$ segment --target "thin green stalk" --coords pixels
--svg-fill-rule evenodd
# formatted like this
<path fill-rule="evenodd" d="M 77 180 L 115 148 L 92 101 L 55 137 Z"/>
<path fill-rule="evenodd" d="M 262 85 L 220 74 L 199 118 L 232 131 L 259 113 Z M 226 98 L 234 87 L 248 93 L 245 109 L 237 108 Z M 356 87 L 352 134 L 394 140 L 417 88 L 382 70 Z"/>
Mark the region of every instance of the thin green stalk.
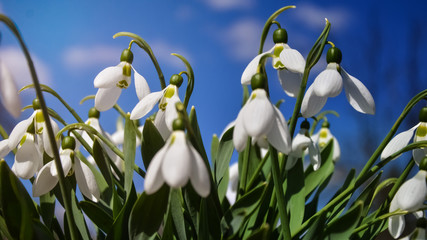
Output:
<path fill-rule="evenodd" d="M 275 191 L 276 193 L 277 203 L 279 212 L 279 216 L 281 221 L 281 229 L 284 239 L 289 240 L 291 239 L 291 234 L 289 224 L 289 218 L 286 207 L 285 202 L 285 197 L 283 189 L 283 183 L 281 179 L 280 168 L 276 149 L 273 148 L 275 147 L 270 146 L 270 151 L 272 167 L 272 173 Z"/>
<path fill-rule="evenodd" d="M 239 174 L 240 177 L 239 186 L 240 184 L 239 189 L 238 195 L 243 196 L 244 194 L 245 189 L 246 191 L 247 181 L 249 159 L 251 148 L 251 141 L 249 137 L 248 137 L 246 146 L 244 151 L 243 154 L 242 169 L 241 174 Z"/>
<path fill-rule="evenodd" d="M 37 98 L 39 99 L 43 115 L 45 120 L 46 128 L 54 156 L 55 165 L 56 165 L 60 188 L 64 203 L 65 207 L 69 230 L 72 239 L 78 239 L 78 235 L 76 231 L 75 226 L 71 204 L 71 195 L 66 192 L 65 182 L 65 178 L 59 154 L 58 147 L 56 144 L 55 137 L 48 112 L 46 104 L 40 85 L 33 62 L 28 50 L 15 24 L 11 19 L 4 15 L 0 13 L 0 21 L 4 22 L 17 38 L 22 49 L 28 64 L 33 82 L 35 87 Z"/>
<path fill-rule="evenodd" d="M 353 232 L 353 234 L 361 231 L 376 223 L 384 220 L 388 218 L 389 217 L 397 215 L 402 215 L 410 213 L 407 211 L 400 210 L 396 210 L 396 211 L 382 215 L 367 223 L 354 229 Z"/>
<path fill-rule="evenodd" d="M 258 166 L 250 180 L 246 187 L 245 193 L 246 191 L 247 193 L 255 182 L 257 178 L 263 167 L 270 155 L 270 152 L 267 152 L 266 154 L 259 165 Z"/>

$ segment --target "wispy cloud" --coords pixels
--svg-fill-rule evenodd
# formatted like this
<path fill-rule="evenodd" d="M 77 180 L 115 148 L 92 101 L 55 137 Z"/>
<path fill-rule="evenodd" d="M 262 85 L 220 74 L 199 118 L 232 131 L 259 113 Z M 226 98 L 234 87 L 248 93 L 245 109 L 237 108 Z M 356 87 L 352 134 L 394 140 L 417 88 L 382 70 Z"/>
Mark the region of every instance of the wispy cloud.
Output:
<path fill-rule="evenodd" d="M 205 3 L 209 6 L 216 10 L 221 11 L 225 11 L 239 9 L 247 9 L 251 8 L 255 5 L 255 1 L 253 0 L 205 0 Z"/>
<path fill-rule="evenodd" d="M 152 41 L 151 45 L 150 45 L 154 53 L 161 65 L 166 65 L 173 68 L 181 69 L 183 65 L 182 61 L 180 60 L 176 57 L 171 55 L 171 53 L 176 53 L 181 55 L 187 59 L 190 63 L 193 62 L 191 54 L 178 46 L 173 45 L 165 41 L 160 39 L 155 39 L 157 40 Z"/>
<path fill-rule="evenodd" d="M 294 20 L 301 22 L 301 24 L 306 25 L 311 28 L 317 30 L 324 27 L 325 23 L 324 19 L 327 18 L 332 24 L 334 28 L 338 30 L 346 27 L 351 24 L 352 17 L 351 13 L 348 9 L 341 7 L 332 7 L 324 8 L 318 5 L 305 3 L 297 6 L 295 11 L 295 15 L 296 19 Z"/>
<path fill-rule="evenodd" d="M 123 49 L 119 47 L 113 46 L 105 46 L 95 46 L 91 47 L 83 46 L 73 46 L 65 50 L 63 56 L 63 60 L 65 65 L 68 69 L 75 70 L 88 69 L 93 67 L 93 66 L 117 64 L 119 61 L 121 53 Z"/>
<path fill-rule="evenodd" d="M 228 29 L 224 30 L 222 34 L 220 34 L 221 40 L 226 47 L 226 51 L 230 53 L 230 57 L 238 61 L 247 61 L 251 59 L 256 56 L 259 45 L 260 34 L 262 30 L 263 25 L 259 20 L 249 18 L 240 20 L 231 25 Z"/>
<path fill-rule="evenodd" d="M 0 53 L 0 60 L 3 61 L 10 70 L 19 88 L 32 83 L 31 75 L 25 57 L 20 48 L 16 47 L 12 47 L 2 46 Z M 52 78 L 51 72 L 48 66 L 34 54 L 31 54 L 32 59 L 34 64 L 39 81 L 44 84 L 52 85 Z"/>

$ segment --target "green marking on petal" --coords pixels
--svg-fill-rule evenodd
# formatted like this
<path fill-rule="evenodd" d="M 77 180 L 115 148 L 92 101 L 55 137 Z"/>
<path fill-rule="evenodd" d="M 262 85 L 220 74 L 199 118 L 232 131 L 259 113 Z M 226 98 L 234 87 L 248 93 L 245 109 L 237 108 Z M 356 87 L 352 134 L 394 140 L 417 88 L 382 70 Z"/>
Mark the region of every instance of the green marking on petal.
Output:
<path fill-rule="evenodd" d="M 41 123 L 45 122 L 44 118 L 43 113 L 42 111 L 37 111 L 35 116 L 35 120 L 37 123 Z"/>
<path fill-rule="evenodd" d="M 130 64 L 126 64 L 123 66 L 123 70 L 122 72 L 124 76 L 126 76 L 130 77 L 131 75 L 131 66 Z"/>
<path fill-rule="evenodd" d="M 279 58 L 280 54 L 283 50 L 284 49 L 283 45 L 277 45 L 274 47 L 274 50 L 273 54 L 275 58 Z"/>
<path fill-rule="evenodd" d="M 284 64 L 279 60 L 278 60 L 274 63 L 273 67 L 276 69 L 281 69 L 285 68 Z"/>
<path fill-rule="evenodd" d="M 251 100 L 255 99 L 256 97 L 256 93 L 253 93 L 251 96 Z"/>
<path fill-rule="evenodd" d="M 115 85 L 118 87 L 123 89 L 124 87 L 125 89 L 128 88 L 128 86 L 129 86 L 127 81 L 126 80 L 122 80 L 120 81 Z"/>
<path fill-rule="evenodd" d="M 416 135 L 418 137 L 425 137 L 427 134 L 427 126 L 423 124 L 422 124 L 417 128 Z"/>
<path fill-rule="evenodd" d="M 22 146 L 26 140 L 27 136 L 28 135 L 24 135 L 21 140 L 20 142 L 20 146 Z"/>
<path fill-rule="evenodd" d="M 163 97 L 166 98 L 171 98 L 175 93 L 175 88 L 173 87 L 168 87 L 165 92 Z"/>
<path fill-rule="evenodd" d="M 327 132 L 327 131 L 323 129 L 323 130 L 320 131 L 319 136 L 321 138 L 327 138 L 328 133 Z"/>
<path fill-rule="evenodd" d="M 170 144 L 171 146 L 173 144 L 176 138 L 177 137 L 173 134 L 172 133 Z"/>

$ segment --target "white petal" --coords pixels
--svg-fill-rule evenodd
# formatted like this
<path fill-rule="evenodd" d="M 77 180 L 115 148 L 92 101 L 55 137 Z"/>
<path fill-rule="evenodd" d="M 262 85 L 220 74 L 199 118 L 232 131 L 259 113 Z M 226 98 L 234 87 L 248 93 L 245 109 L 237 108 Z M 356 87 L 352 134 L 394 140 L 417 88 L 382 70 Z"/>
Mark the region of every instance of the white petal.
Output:
<path fill-rule="evenodd" d="M 259 89 L 255 89 L 252 93 L 250 97 L 251 99 L 246 103 L 244 108 L 240 111 L 243 111 L 243 124 L 245 129 L 249 136 L 255 137 L 259 137 L 268 133 L 271 128 L 274 121 L 275 113 L 273 106 L 266 95 L 266 91 Z"/>
<path fill-rule="evenodd" d="M 417 125 L 410 129 L 406 131 L 402 132 L 397 135 L 392 139 L 391 140 L 384 149 L 381 155 L 381 160 L 383 160 L 400 150 L 404 147 L 407 146 L 412 137 L 414 133 L 414 132 L 419 125 L 418 123 Z"/>
<path fill-rule="evenodd" d="M 123 66 L 126 64 L 123 62 L 119 64 L 119 65 L 106 68 L 103 70 L 95 77 L 94 82 L 94 87 L 97 88 L 108 88 L 115 87 L 117 83 L 123 79 L 124 78 L 123 71 Z"/>
<path fill-rule="evenodd" d="M 293 72 L 304 73 L 305 63 L 306 65 L 304 57 L 296 50 L 288 47 L 285 47 L 280 54 L 280 59 L 281 61 L 287 69 Z"/>
<path fill-rule="evenodd" d="M 156 192 L 164 184 L 164 180 L 161 169 L 162 163 L 166 152 L 168 148 L 168 144 L 165 144 L 164 147 L 159 150 L 152 159 L 148 167 L 144 183 L 144 190 L 145 190 L 147 194 L 152 194 Z"/>
<path fill-rule="evenodd" d="M 413 158 L 417 165 L 419 165 L 423 159 L 427 156 L 427 149 L 425 148 L 418 149 L 417 147 L 417 149 L 413 149 L 412 152 Z"/>
<path fill-rule="evenodd" d="M 310 144 L 311 143 L 311 139 L 304 135 L 305 134 L 298 133 L 294 138 L 292 142 L 292 150 L 290 154 L 293 156 L 300 158 L 301 158 L 304 151 Z"/>
<path fill-rule="evenodd" d="M 9 148 L 9 143 L 8 145 L 9 139 L 5 139 L 1 141 L 0 142 L 0 159 L 4 158 L 12 149 Z"/>
<path fill-rule="evenodd" d="M 286 94 L 291 97 L 297 97 L 299 93 L 303 75 L 300 73 L 296 72 L 292 72 L 285 69 L 281 70 L 278 70 L 278 77 L 281 85 Z"/>
<path fill-rule="evenodd" d="M 100 112 L 108 110 L 114 106 L 120 96 L 122 89 L 115 86 L 114 86 L 110 88 L 99 88 L 95 97 L 95 108 Z"/>
<path fill-rule="evenodd" d="M 244 107 L 245 109 L 245 106 L 244 105 L 242 109 L 241 109 L 235 122 L 235 126 L 233 132 L 233 142 L 234 146 L 238 152 L 242 152 L 245 148 L 247 143 L 248 136 L 244 128 L 243 123 L 243 116 L 242 112 Z"/>
<path fill-rule="evenodd" d="M 44 130 L 42 133 L 43 143 L 44 151 L 51 157 L 53 157 L 53 153 L 52 146 L 49 139 L 49 135 L 47 131 L 47 128 L 45 124 L 43 124 L 44 126 Z M 52 128 L 55 137 L 58 132 L 59 132 L 59 128 L 57 123 L 54 120 L 50 119 Z M 60 143 L 58 139 L 56 142 L 57 147 L 58 147 Z"/>
<path fill-rule="evenodd" d="M 275 119 L 273 123 L 272 122 L 272 127 L 267 135 L 267 138 L 270 144 L 279 151 L 285 154 L 288 154 L 291 150 L 291 139 L 288 127 L 285 119 L 280 111 L 274 106 L 273 105 L 275 112 Z"/>
<path fill-rule="evenodd" d="M 115 145 L 120 145 L 124 143 L 124 130 L 119 130 L 115 132 L 114 132 L 111 137 L 112 140 Z"/>
<path fill-rule="evenodd" d="M 159 110 L 156 115 L 154 122 L 154 124 L 157 129 L 161 135 L 164 140 L 168 139 L 170 135 L 172 132 L 167 125 L 165 117 L 166 117 L 166 112 L 162 110 Z"/>
<path fill-rule="evenodd" d="M 317 145 L 315 145 L 313 141 L 311 141 L 308 147 L 309 147 L 309 151 L 310 161 L 313 167 L 314 172 L 315 171 L 319 169 L 321 164 L 320 150 L 319 149 Z"/>
<path fill-rule="evenodd" d="M 39 172 L 36 179 L 33 184 L 32 190 L 33 194 L 34 197 L 38 197 L 42 195 L 47 193 L 55 187 L 58 182 L 58 177 L 55 177 L 51 175 L 51 169 L 53 165 L 54 161 L 50 161 L 50 162 L 43 166 Z"/>
<path fill-rule="evenodd" d="M 100 193 L 96 180 L 95 176 L 87 165 L 83 163 L 76 159 L 74 164 L 75 174 L 76 180 L 80 190 L 83 195 L 95 202 L 97 202 L 100 197 Z"/>
<path fill-rule="evenodd" d="M 29 179 L 34 176 L 37 171 L 41 165 L 42 161 L 42 156 L 39 151 L 34 142 L 34 139 L 31 134 L 27 134 L 26 140 L 23 143 L 18 149 L 15 156 L 15 161 L 14 165 L 15 173 L 18 177 L 25 179 Z"/>
<path fill-rule="evenodd" d="M 341 153 L 339 144 L 336 138 L 334 137 L 333 136 L 334 145 L 333 160 L 332 158 L 333 162 L 335 162 L 339 161 L 340 157 L 340 153 Z"/>
<path fill-rule="evenodd" d="M 141 100 L 138 103 L 134 108 L 131 113 L 131 117 L 129 117 L 133 120 L 139 119 L 143 117 L 152 110 L 155 105 L 159 102 L 163 95 L 163 91 L 159 91 L 157 92 L 153 92 L 149 94 Z"/>
<path fill-rule="evenodd" d="M 342 77 L 337 70 L 337 64 L 335 63 L 330 63 L 325 70 L 320 73 L 315 79 L 313 83 L 313 90 L 316 95 L 320 97 L 335 97 L 341 93 L 342 89 L 343 81 Z"/>
<path fill-rule="evenodd" d="M 265 52 L 256 56 L 247 66 L 243 72 L 241 79 L 241 84 L 243 85 L 247 85 L 251 84 L 251 80 L 253 75 L 257 73 L 257 70 L 261 57 L 271 52 L 272 50 L 271 48 L 270 52 Z"/>
<path fill-rule="evenodd" d="M 396 215 L 388 218 L 388 229 L 391 236 L 395 239 L 396 239 L 403 233 L 405 226 L 405 219 L 404 215 Z"/>
<path fill-rule="evenodd" d="M 427 195 L 427 188 L 426 179 L 427 171 L 420 170 L 414 177 L 406 181 L 399 189 L 393 198 L 396 198 L 398 208 L 403 210 L 414 211 L 418 210 L 423 207 L 424 201 Z"/>
<path fill-rule="evenodd" d="M 344 87 L 346 95 L 348 102 L 352 105 L 354 109 L 362 113 L 371 114 L 375 114 L 375 103 L 373 98 L 368 89 L 364 86 L 362 82 L 350 75 L 341 67 L 341 71 L 343 79 Z"/>
<path fill-rule="evenodd" d="M 171 141 L 170 146 L 165 154 L 162 165 L 162 174 L 165 181 L 170 187 L 174 188 L 178 188 L 186 185 L 190 176 L 192 164 L 190 160 L 192 156 L 191 151 L 187 144 L 185 137 L 185 133 L 182 131 L 174 131 L 171 136 L 172 140 Z"/>
<path fill-rule="evenodd" d="M 65 176 L 67 176 L 72 166 L 72 162 L 71 155 L 73 151 L 70 149 L 66 149 L 61 151 L 60 156 L 62 168 Z M 51 168 L 51 175 L 55 177 L 57 176 L 57 168 L 55 163 L 54 163 Z M 74 157 L 74 154 L 73 155 Z"/>
<path fill-rule="evenodd" d="M 11 73 L 4 63 L 0 60 L 0 98 L 5 108 L 13 117 L 18 118 L 21 113 L 21 100 L 18 94 L 18 91 L 15 82 Z"/>
<path fill-rule="evenodd" d="M 9 147 L 10 149 L 14 149 L 19 143 L 27 131 L 28 127 L 33 123 L 33 119 L 35 114 L 33 113 L 29 118 L 18 123 L 14 128 L 9 136 Z"/>
<path fill-rule="evenodd" d="M 143 99 L 143 98 L 149 94 L 150 94 L 150 89 L 148 84 L 145 78 L 141 75 L 134 69 L 134 73 L 135 85 L 136 93 L 139 100 Z"/>
<path fill-rule="evenodd" d="M 172 128 L 173 121 L 178 118 L 178 113 L 176 109 L 176 103 L 181 102 L 178 96 L 173 96 L 168 102 L 168 103 L 165 110 L 165 122 L 167 127 L 170 131 L 174 130 Z"/>
<path fill-rule="evenodd" d="M 320 112 L 320 111 L 326 103 L 327 99 L 327 97 L 320 97 L 315 94 L 314 94 L 313 90 L 314 88 L 314 84 L 312 84 L 308 89 L 303 99 L 303 101 L 301 107 L 301 112 L 303 117 L 305 118 L 309 118 L 315 115 Z"/>
<path fill-rule="evenodd" d="M 193 156 L 192 157 L 193 160 L 191 166 L 190 180 L 192 185 L 198 194 L 202 197 L 206 197 L 209 195 L 210 191 L 210 178 L 205 164 L 202 158 L 198 152 L 190 145 L 189 146 L 189 147 Z"/>

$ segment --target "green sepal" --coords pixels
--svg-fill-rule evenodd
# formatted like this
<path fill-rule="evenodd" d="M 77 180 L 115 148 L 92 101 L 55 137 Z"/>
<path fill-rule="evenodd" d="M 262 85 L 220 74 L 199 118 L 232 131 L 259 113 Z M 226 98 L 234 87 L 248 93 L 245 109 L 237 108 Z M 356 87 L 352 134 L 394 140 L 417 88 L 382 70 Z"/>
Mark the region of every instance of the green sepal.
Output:
<path fill-rule="evenodd" d="M 108 208 L 104 207 L 101 207 L 100 204 L 97 204 L 91 201 L 81 201 L 79 204 L 82 209 L 85 213 L 93 222 L 93 223 L 103 231 L 108 232 L 113 224 L 112 210 Z"/>
<path fill-rule="evenodd" d="M 141 153 L 143 162 L 146 169 L 148 169 L 148 167 L 152 159 L 157 152 L 164 146 L 165 142 L 151 119 L 146 119 L 142 133 L 141 148 Z"/>
<path fill-rule="evenodd" d="M 124 189 L 128 198 L 133 184 L 133 176 L 134 170 L 133 166 L 135 165 L 136 145 L 136 135 L 133 121 L 129 119 L 131 118 L 129 112 L 126 117 L 125 124 L 124 137 L 125 135 L 123 147 L 124 157 Z"/>
<path fill-rule="evenodd" d="M 335 239 L 339 240 L 344 239 L 350 239 L 352 232 L 357 226 L 359 224 L 363 209 L 363 202 L 359 201 L 354 205 L 342 216 L 328 224 L 328 225 L 325 231 L 326 239 L 334 240 Z"/>
<path fill-rule="evenodd" d="M 165 183 L 158 191 L 148 196 L 145 191 L 139 196 L 132 208 L 129 217 L 128 232 L 129 230 L 129 239 L 133 239 L 138 236 L 143 234 L 147 236 L 151 236 L 156 233 L 160 226 L 163 220 L 167 209 L 169 196 L 169 188 Z"/>

